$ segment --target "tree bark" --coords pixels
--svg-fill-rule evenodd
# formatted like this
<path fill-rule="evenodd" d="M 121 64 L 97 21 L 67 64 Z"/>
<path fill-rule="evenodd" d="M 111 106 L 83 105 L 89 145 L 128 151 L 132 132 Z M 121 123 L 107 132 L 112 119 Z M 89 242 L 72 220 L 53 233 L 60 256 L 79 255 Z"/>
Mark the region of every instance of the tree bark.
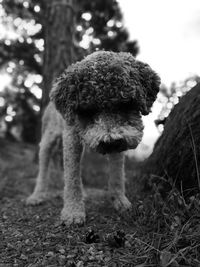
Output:
<path fill-rule="evenodd" d="M 45 37 L 45 51 L 44 55 L 43 82 L 42 111 L 49 102 L 49 93 L 51 89 L 53 80 L 61 74 L 67 66 L 71 64 L 74 60 L 74 47 L 75 7 L 75 0 L 44 0 L 45 8 L 45 17 L 44 21 Z"/>
<path fill-rule="evenodd" d="M 55 78 L 59 76 L 74 60 L 74 44 L 75 22 L 76 4 L 76 0 L 43 0 L 42 2 L 44 10 L 44 15 L 43 24 L 45 36 L 44 39 L 45 43 L 43 71 L 43 88 L 40 114 L 42 115 L 44 110 L 47 105 L 49 101 L 49 93 L 52 87 L 52 84 Z M 41 120 L 39 120 L 36 126 L 37 128 L 37 143 L 41 138 Z M 38 155 L 38 150 L 35 154 Z M 37 158 L 34 159 L 37 160 Z"/>
<path fill-rule="evenodd" d="M 200 140 L 200 84 L 199 84 L 191 89 L 186 95 L 181 98 L 179 103 L 174 108 L 171 112 L 166 121 L 163 133 L 157 142 L 151 155 L 145 163 L 145 173 L 163 177 L 169 180 L 169 177 L 179 189 L 187 196 L 200 191 Z"/>

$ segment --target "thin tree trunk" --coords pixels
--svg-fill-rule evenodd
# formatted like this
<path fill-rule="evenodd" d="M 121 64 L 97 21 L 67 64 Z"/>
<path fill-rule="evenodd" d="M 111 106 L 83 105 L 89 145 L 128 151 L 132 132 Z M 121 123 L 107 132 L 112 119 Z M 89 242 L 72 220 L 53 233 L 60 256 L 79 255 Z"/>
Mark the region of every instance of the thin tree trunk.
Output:
<path fill-rule="evenodd" d="M 45 0 L 45 23 L 44 27 L 45 31 L 45 45 L 44 62 L 43 75 L 44 81 L 43 88 L 42 107 L 43 110 L 49 101 L 49 93 L 51 89 L 53 80 L 61 74 L 67 66 L 71 64 L 74 60 L 74 44 L 75 10 L 75 0 Z"/>
<path fill-rule="evenodd" d="M 161 176 L 167 179 L 172 179 L 178 188 L 184 191 L 185 195 L 200 191 L 200 119 L 200 84 L 191 89 L 186 95 L 182 97 L 179 103 L 173 109 L 166 121 L 163 133 L 155 145 L 153 152 L 145 164 L 145 169 L 146 173 Z"/>
<path fill-rule="evenodd" d="M 43 112 L 49 101 L 49 93 L 52 87 L 52 83 L 56 77 L 58 77 L 74 60 L 74 52 L 75 14 L 76 0 L 43 0 L 44 10 L 44 17 L 43 24 L 45 35 L 45 49 L 44 54 L 43 77 L 43 88 L 41 108 L 41 117 Z M 37 128 L 37 143 L 41 138 L 41 120 L 39 120 L 36 126 Z M 34 161 L 37 161 L 37 156 L 36 156 Z M 38 156 L 38 148 L 36 153 Z"/>

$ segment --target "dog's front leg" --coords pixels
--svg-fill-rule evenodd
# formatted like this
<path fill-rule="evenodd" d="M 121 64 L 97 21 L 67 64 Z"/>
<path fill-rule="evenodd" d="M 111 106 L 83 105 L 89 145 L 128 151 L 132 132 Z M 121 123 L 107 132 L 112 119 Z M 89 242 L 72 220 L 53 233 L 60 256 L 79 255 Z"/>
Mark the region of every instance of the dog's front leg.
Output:
<path fill-rule="evenodd" d="M 83 224 L 85 220 L 85 209 L 84 205 L 82 187 L 82 183 L 80 171 L 80 166 L 83 148 L 79 137 L 74 128 L 66 125 L 65 126 L 63 133 L 64 160 L 64 184 L 65 182 L 64 191 L 64 205 L 63 209 L 61 213 L 61 219 L 66 225 L 77 224 Z"/>
<path fill-rule="evenodd" d="M 123 212 L 131 208 L 131 204 L 125 195 L 125 183 L 124 162 L 124 154 L 122 153 L 112 153 L 108 155 L 109 159 L 109 191 L 114 208 L 118 211 Z"/>

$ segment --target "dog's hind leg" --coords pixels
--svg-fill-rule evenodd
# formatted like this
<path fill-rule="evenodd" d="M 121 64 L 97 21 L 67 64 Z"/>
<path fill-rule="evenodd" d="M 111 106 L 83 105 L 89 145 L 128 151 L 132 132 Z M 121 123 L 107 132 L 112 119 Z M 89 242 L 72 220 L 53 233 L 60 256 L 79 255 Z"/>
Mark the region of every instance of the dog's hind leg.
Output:
<path fill-rule="evenodd" d="M 85 220 L 85 208 L 83 198 L 83 193 L 81 176 L 80 169 L 81 160 L 83 149 L 83 147 L 80 141 L 80 137 L 78 135 L 75 131 L 74 128 L 66 125 L 63 134 L 64 159 L 64 184 L 65 182 L 64 191 L 64 206 L 61 213 L 61 219 L 66 225 L 77 224 L 83 224 Z"/>
<path fill-rule="evenodd" d="M 27 204 L 34 205 L 40 204 L 48 198 L 48 187 L 49 167 L 50 160 L 51 158 L 52 150 L 55 144 L 58 137 L 54 132 L 48 129 L 44 132 L 40 145 L 39 158 L 39 172 L 36 181 L 34 192 L 29 196 L 27 200 Z"/>
<path fill-rule="evenodd" d="M 109 195 L 111 196 L 111 200 L 115 209 L 120 212 L 123 212 L 131 208 L 131 204 L 125 195 L 125 183 L 124 162 L 124 154 L 122 153 L 112 153 L 108 155 L 109 161 L 109 185 L 108 183 L 109 189 Z"/>

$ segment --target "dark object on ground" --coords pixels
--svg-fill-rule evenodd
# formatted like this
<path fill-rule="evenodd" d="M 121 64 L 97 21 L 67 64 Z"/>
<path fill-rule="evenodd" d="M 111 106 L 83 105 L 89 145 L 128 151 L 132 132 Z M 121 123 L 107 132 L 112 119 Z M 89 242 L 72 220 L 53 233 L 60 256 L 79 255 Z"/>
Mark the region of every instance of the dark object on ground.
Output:
<path fill-rule="evenodd" d="M 117 248 L 122 247 L 124 247 L 126 239 L 125 234 L 126 233 L 122 230 L 119 230 L 115 232 L 116 233 L 110 234 L 108 235 L 106 239 L 109 245 L 109 246 Z"/>
<path fill-rule="evenodd" d="M 86 233 L 85 242 L 89 244 L 90 243 L 98 243 L 100 239 L 99 235 L 96 233 L 95 233 L 93 229 L 88 229 L 90 230 Z"/>
<path fill-rule="evenodd" d="M 153 152 L 145 164 L 145 169 L 147 174 L 159 176 L 164 178 L 167 180 L 172 179 L 176 186 L 182 191 L 183 191 L 185 196 L 198 192 L 200 188 L 200 177 L 199 173 L 200 157 L 200 91 L 200 84 L 191 89 L 186 95 L 182 97 L 179 103 L 172 110 L 165 124 L 163 133 L 155 145 Z"/>

